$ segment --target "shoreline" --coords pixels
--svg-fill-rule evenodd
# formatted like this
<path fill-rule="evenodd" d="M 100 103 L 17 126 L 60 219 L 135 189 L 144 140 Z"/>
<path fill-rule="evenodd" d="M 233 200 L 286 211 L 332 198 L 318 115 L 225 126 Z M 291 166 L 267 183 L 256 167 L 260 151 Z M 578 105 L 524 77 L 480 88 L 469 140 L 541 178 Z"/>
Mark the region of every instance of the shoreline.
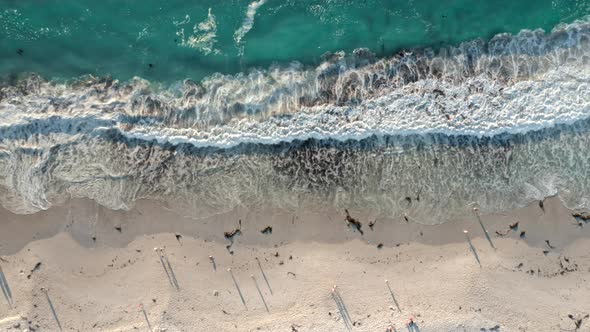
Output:
<path fill-rule="evenodd" d="M 62 206 L 31 215 L 15 215 L 5 210 L 0 211 L 0 259 L 0 263 L 12 290 L 15 308 L 9 309 L 4 299 L 0 297 L 0 329 L 11 327 L 16 331 L 38 324 L 40 330 L 56 330 L 56 325 L 40 287 L 47 288 L 64 330 L 134 331 L 147 329 L 144 317 L 137 305 L 142 302 L 154 331 L 226 330 L 243 331 L 259 330 L 338 331 L 346 328 L 329 290 L 335 284 L 350 315 L 354 331 L 384 331 L 389 324 L 395 324 L 400 332 L 409 315 L 413 315 L 421 331 L 478 331 L 483 328 L 489 331 L 499 324 L 499 331 L 551 331 L 576 327 L 568 315 L 584 317 L 590 304 L 590 288 L 585 281 L 589 275 L 590 226 L 581 221 L 581 227 L 557 198 L 545 199 L 542 211 L 537 202 L 524 208 L 498 214 L 481 215 L 496 249 L 490 247 L 475 217 L 431 226 L 396 220 L 378 219 L 371 231 L 368 224 L 372 216 L 350 215 L 362 222 L 363 236 L 346 225 L 344 211 L 327 210 L 321 215 L 302 213 L 295 216 L 279 211 L 232 211 L 226 214 L 199 220 L 182 217 L 152 201 L 140 201 L 132 211 L 111 211 L 88 200 L 74 200 Z M 180 289 L 176 291 L 167 279 L 153 247 L 164 247 Z M 230 254 L 223 233 L 235 229 L 242 219 L 241 235 L 236 235 Z M 244 308 L 226 268 L 231 267 L 249 309 Z M 462 231 L 467 228 L 481 264 L 479 268 Z M 265 310 L 250 275 L 254 275 L 270 311 Z M 519 229 L 499 238 L 495 231 L 506 232 L 517 219 Z M 385 284 L 385 278 L 389 281 L 401 310 L 397 309 Z M 268 288 L 254 257 L 259 259 L 273 291 Z M 272 226 L 272 234 L 260 233 L 267 226 Z M 215 270 L 208 255 L 215 257 Z M 590 327 L 590 321 L 583 320 L 583 327 Z"/>
<path fill-rule="evenodd" d="M 467 213 L 455 220 L 440 224 L 424 224 L 411 217 L 382 218 L 369 214 L 357 214 L 351 209 L 351 216 L 362 223 L 364 236 L 346 225 L 346 213 L 329 206 L 320 213 L 315 210 L 294 212 L 273 208 L 254 211 L 243 208 L 235 208 L 224 213 L 201 218 L 189 216 L 167 207 L 165 202 L 150 200 L 139 200 L 131 210 L 114 210 L 104 207 L 89 199 L 73 199 L 66 203 L 32 214 L 14 214 L 0 206 L 0 226 L 5 231 L 0 234 L 0 255 L 14 254 L 31 241 L 53 237 L 62 232 L 69 233 L 81 246 L 89 248 L 106 247 L 124 247 L 139 236 L 163 233 L 180 233 L 182 236 L 228 244 L 223 232 L 234 230 L 242 220 L 242 234 L 236 239 L 240 244 L 273 246 L 294 242 L 340 243 L 358 239 L 369 244 L 382 243 L 386 248 L 413 242 L 429 245 L 441 245 L 466 241 L 461 230 L 468 229 L 474 236 L 483 237 L 483 233 L 474 214 Z M 573 217 L 574 210 L 568 209 L 556 195 L 543 200 L 544 209 L 539 208 L 539 201 L 532 202 L 524 207 L 502 212 L 479 214 L 492 239 L 500 236 L 495 231 L 506 233 L 506 237 L 519 239 L 520 231 L 525 230 L 527 236 L 521 240 L 530 246 L 542 247 L 546 245 L 542 235 L 555 230 L 557 226 L 571 225 L 550 236 L 560 244 L 583 237 L 579 231 L 580 223 L 586 223 Z M 509 225 L 519 221 L 519 232 L 509 232 Z M 268 236 L 259 232 L 268 226 L 274 227 L 272 235 Z M 541 228 L 536 232 L 526 231 L 531 227 Z M 369 228 L 370 222 L 375 222 L 374 231 Z M 559 220 L 559 225 L 552 220 Z"/>

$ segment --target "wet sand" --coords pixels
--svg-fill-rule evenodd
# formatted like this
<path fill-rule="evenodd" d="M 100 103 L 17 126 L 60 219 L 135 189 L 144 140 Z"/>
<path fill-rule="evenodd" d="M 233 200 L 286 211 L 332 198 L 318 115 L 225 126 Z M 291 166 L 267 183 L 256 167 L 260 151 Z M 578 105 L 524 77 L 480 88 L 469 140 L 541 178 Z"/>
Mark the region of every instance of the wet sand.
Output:
<path fill-rule="evenodd" d="M 62 206 L 31 215 L 16 215 L 0 209 L 0 263 L 11 291 L 14 307 L 10 308 L 4 297 L 0 298 L 0 330 L 23 331 L 31 327 L 38 331 L 58 331 L 58 326 L 42 287 L 46 289 L 60 324 L 65 331 L 216 331 L 346 331 L 384 331 L 391 323 L 400 331 L 409 331 L 405 324 L 412 315 L 420 331 L 538 331 L 578 330 L 590 330 L 590 319 L 584 318 L 590 311 L 590 225 L 574 218 L 557 198 L 546 199 L 542 210 L 537 203 L 505 213 L 483 214 L 481 218 L 496 249 L 491 247 L 474 215 L 440 225 L 422 225 L 415 221 L 385 219 L 350 211 L 352 217 L 362 222 L 362 234 L 346 224 L 344 211 L 303 211 L 294 213 L 272 210 L 247 211 L 239 209 L 209 218 L 186 216 L 152 201 L 141 201 L 130 211 L 114 211 L 103 208 L 88 200 L 73 200 Z M 224 233 L 238 228 L 238 219 L 242 226 L 230 249 Z M 479 265 L 463 232 L 468 230 Z M 164 247 L 165 258 L 160 259 L 153 247 Z M 337 305 L 331 291 L 335 284 L 340 298 Z M 268 226 L 272 226 L 272 233 L 261 233 Z M 239 291 L 227 268 L 232 269 Z M 516 222 L 518 229 L 508 227 Z"/>

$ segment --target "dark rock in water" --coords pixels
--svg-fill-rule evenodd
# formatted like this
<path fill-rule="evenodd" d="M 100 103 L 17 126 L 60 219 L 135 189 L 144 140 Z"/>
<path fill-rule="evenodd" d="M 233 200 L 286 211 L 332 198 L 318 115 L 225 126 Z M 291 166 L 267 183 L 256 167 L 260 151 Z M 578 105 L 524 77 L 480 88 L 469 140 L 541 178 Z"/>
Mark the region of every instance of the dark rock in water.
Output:
<path fill-rule="evenodd" d="M 262 234 L 272 234 L 272 232 L 273 228 L 270 226 L 268 226 L 262 230 L 261 231 Z"/>
<path fill-rule="evenodd" d="M 22 56 L 24 54 L 24 50 L 20 48 L 18 49 L 17 49 L 16 53 L 20 56 Z"/>

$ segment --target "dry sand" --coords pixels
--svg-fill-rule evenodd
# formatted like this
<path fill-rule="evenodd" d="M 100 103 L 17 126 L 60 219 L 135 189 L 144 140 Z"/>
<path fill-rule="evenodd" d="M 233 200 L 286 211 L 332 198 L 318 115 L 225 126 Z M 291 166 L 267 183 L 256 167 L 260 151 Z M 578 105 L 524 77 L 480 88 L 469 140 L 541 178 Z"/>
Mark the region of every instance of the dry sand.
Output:
<path fill-rule="evenodd" d="M 4 297 L 0 298 L 0 331 L 59 331 L 42 287 L 46 289 L 64 331 L 166 331 L 347 331 L 346 316 L 353 331 L 384 331 L 391 323 L 400 331 L 407 331 L 406 322 L 412 314 L 417 324 L 415 331 L 568 331 L 590 331 L 590 286 L 590 224 L 576 220 L 558 199 L 546 199 L 543 212 L 537 203 L 507 213 L 481 216 L 497 249 L 491 249 L 475 216 L 436 226 L 421 225 L 412 221 L 379 219 L 371 230 L 367 224 L 375 219 L 369 215 L 351 215 L 361 221 L 364 235 L 347 226 L 344 211 L 309 212 L 293 214 L 275 211 L 235 211 L 205 219 L 185 217 L 152 201 L 140 201 L 132 211 L 110 211 L 87 200 L 73 200 L 65 205 L 32 215 L 15 215 L 0 209 L 0 263 L 11 291 L 14 307 L 10 308 Z M 229 252 L 223 232 L 235 229 L 241 218 L 242 228 Z M 153 247 L 163 247 L 174 275 L 169 280 L 163 267 L 169 269 L 167 261 L 162 262 Z M 480 267 L 469 247 L 462 229 L 467 229 L 481 263 Z M 242 303 L 228 268 L 232 270 L 246 304 Z M 330 290 L 335 284 L 342 303 L 338 306 Z M 268 313 L 251 276 L 255 277 L 268 308 Z M 267 226 L 272 226 L 272 234 L 260 233 Z M 509 230 L 509 225 L 517 221 L 519 230 Z M 260 262 L 269 283 L 261 273 L 256 257 Z M 384 279 L 388 279 L 398 307 Z M 495 231 L 508 233 L 500 237 Z"/>

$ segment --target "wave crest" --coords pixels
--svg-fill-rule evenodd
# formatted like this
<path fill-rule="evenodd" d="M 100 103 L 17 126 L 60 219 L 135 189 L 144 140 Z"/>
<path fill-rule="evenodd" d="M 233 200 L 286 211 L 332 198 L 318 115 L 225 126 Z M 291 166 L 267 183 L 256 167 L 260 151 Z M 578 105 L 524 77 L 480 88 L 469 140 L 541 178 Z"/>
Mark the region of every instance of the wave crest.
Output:
<path fill-rule="evenodd" d="M 492 210 L 520 206 L 542 194 L 560 192 L 571 206 L 585 206 L 589 200 L 587 179 L 576 172 L 589 166 L 567 147 L 585 150 L 587 133 L 567 132 L 548 130 L 558 124 L 570 124 L 588 118 L 590 107 L 590 22 L 583 20 L 554 28 L 550 34 L 539 30 L 497 35 L 489 41 L 477 40 L 438 50 L 407 50 L 381 60 L 364 48 L 347 55 L 343 53 L 326 54 L 318 67 L 309 68 L 297 63 L 232 75 L 214 75 L 199 82 L 188 80 L 167 87 L 138 78 L 123 83 L 111 78 L 82 77 L 65 83 L 44 80 L 36 75 L 11 78 L 0 86 L 0 203 L 15 212 L 30 213 L 64 201 L 70 197 L 89 197 L 111 208 L 129 208 L 136 199 L 151 198 L 182 202 L 201 215 L 238 206 L 264 204 L 290 208 L 321 201 L 341 207 L 371 208 L 384 214 L 411 213 L 418 220 L 430 223 L 447 219 L 473 199 L 479 201 L 483 209 Z M 555 136 L 556 143 L 547 148 L 532 130 Z M 423 199 L 409 211 L 404 197 L 418 193 Z M 518 135 L 503 140 L 503 133 L 528 133 L 525 140 Z"/>

